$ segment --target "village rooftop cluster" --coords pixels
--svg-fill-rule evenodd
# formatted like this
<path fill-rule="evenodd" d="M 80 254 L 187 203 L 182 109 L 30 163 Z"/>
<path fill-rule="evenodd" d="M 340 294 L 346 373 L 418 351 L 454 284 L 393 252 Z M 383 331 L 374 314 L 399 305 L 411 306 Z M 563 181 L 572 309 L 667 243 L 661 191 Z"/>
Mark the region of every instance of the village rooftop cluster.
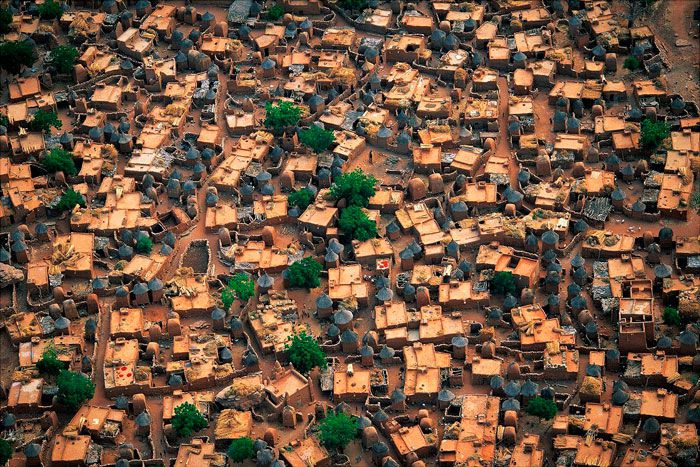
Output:
<path fill-rule="evenodd" d="M 669 79 L 681 61 L 691 61 L 698 86 L 700 9 L 689 0 L 494 0 L 417 2 L 368 0 L 100 1 L 0 1 L 0 408 L 0 466 L 21 467 L 427 466 L 486 467 L 684 467 L 699 463 L 700 392 L 700 110 L 688 85 Z M 684 38 L 669 43 L 658 19 L 666 15 Z"/>

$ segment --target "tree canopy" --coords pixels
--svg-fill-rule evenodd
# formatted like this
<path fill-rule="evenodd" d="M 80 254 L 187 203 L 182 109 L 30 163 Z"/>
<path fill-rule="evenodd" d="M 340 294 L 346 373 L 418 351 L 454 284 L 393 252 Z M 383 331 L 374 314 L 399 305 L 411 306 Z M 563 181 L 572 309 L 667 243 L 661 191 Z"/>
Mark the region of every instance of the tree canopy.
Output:
<path fill-rule="evenodd" d="M 670 128 L 668 124 L 664 122 L 658 121 L 655 122 L 649 119 L 644 119 L 641 123 L 641 134 L 640 141 L 643 147 L 652 150 L 656 150 L 661 143 L 670 135 Z"/>
<path fill-rule="evenodd" d="M 271 21 L 276 21 L 284 16 L 284 7 L 277 3 L 270 7 L 264 15 L 266 20 Z"/>
<path fill-rule="evenodd" d="M 53 345 L 47 346 L 42 354 L 41 359 L 37 363 L 37 368 L 41 373 L 55 376 L 61 373 L 61 371 L 66 369 L 66 365 L 58 359 L 58 355 Z"/>
<path fill-rule="evenodd" d="M 41 162 L 42 166 L 50 173 L 55 173 L 61 171 L 68 176 L 72 176 L 77 174 L 77 169 L 73 160 L 73 154 L 61 148 L 51 149 Z"/>
<path fill-rule="evenodd" d="M 135 246 L 135 250 L 139 253 L 146 254 L 150 254 L 152 250 L 153 246 L 153 242 L 150 237 L 146 236 L 141 236 L 137 241 Z"/>
<path fill-rule="evenodd" d="M 636 57 L 632 56 L 628 56 L 624 61 L 623 67 L 631 71 L 637 70 L 641 65 L 639 61 Z"/>
<path fill-rule="evenodd" d="M 553 400 L 547 399 L 540 397 L 536 397 L 530 400 L 527 405 L 526 410 L 528 414 L 549 420 L 553 418 L 557 412 L 557 408 L 556 404 Z"/>
<path fill-rule="evenodd" d="M 364 241 L 377 237 L 377 227 L 376 222 L 370 219 L 360 206 L 352 205 L 342 210 L 339 222 L 339 226 L 341 230 L 349 235 L 355 240 Z"/>
<path fill-rule="evenodd" d="M 237 298 L 244 302 L 249 300 L 255 293 L 255 287 L 253 279 L 247 274 L 241 272 L 236 274 L 230 278 L 227 286 L 222 290 L 221 297 L 225 311 L 229 309 L 236 298 Z"/>
<path fill-rule="evenodd" d="M 252 459 L 255 455 L 255 453 L 252 439 L 248 437 L 243 437 L 239 438 L 233 439 L 227 451 L 228 458 L 235 462 L 242 462 L 247 459 Z"/>
<path fill-rule="evenodd" d="M 62 16 L 63 12 L 62 8 L 60 3 L 53 0 L 45 0 L 42 4 L 38 5 L 40 18 L 48 20 L 60 18 Z"/>
<path fill-rule="evenodd" d="M 285 346 L 285 351 L 289 362 L 293 364 L 295 369 L 302 373 L 307 373 L 317 366 L 323 369 L 327 366 L 326 356 L 316 340 L 312 335 L 308 334 L 303 330 L 297 334 L 293 335 L 290 340 Z"/>
<path fill-rule="evenodd" d="M 9 442 L 2 438 L 0 438 L 0 466 L 4 466 L 9 460 L 11 458 L 13 453 L 13 449 Z"/>
<path fill-rule="evenodd" d="M 42 131 L 46 133 L 50 133 L 52 127 L 59 129 L 62 127 L 62 123 L 55 112 L 42 110 L 40 108 L 33 116 L 29 123 L 30 130 L 35 131 Z"/>
<path fill-rule="evenodd" d="M 287 278 L 291 288 L 317 288 L 320 284 L 320 273 L 323 268 L 321 264 L 312 257 L 306 257 L 289 265 Z"/>
<path fill-rule="evenodd" d="M 82 195 L 71 188 L 68 188 L 63 194 L 55 208 L 60 211 L 64 211 L 73 210 L 76 205 L 80 205 L 82 207 L 86 206 L 85 200 Z"/>
<path fill-rule="evenodd" d="M 357 427 L 355 419 L 342 412 L 325 417 L 320 423 L 319 438 L 321 442 L 326 448 L 341 451 L 356 437 L 357 431 Z"/>
<path fill-rule="evenodd" d="M 186 401 L 175 408 L 175 413 L 172 418 L 171 422 L 174 429 L 178 436 L 184 437 L 188 437 L 197 432 L 207 427 L 208 423 L 204 415 L 198 410 L 196 406 Z"/>
<path fill-rule="evenodd" d="M 95 387 L 94 383 L 86 376 L 82 373 L 78 373 L 66 370 L 62 370 L 59 374 L 57 379 L 58 393 L 58 401 L 62 404 L 73 410 L 77 410 L 82 405 L 84 401 L 91 399 L 94 395 Z"/>
<path fill-rule="evenodd" d="M 493 276 L 490 283 L 491 287 L 491 292 L 497 295 L 515 294 L 517 287 L 516 281 L 513 275 L 510 271 L 497 271 Z"/>
<path fill-rule="evenodd" d="M 317 153 L 321 153 L 327 150 L 334 142 L 334 135 L 333 131 L 324 129 L 317 125 L 313 124 L 307 129 L 302 130 L 300 133 L 300 141 Z"/>
<path fill-rule="evenodd" d="M 305 187 L 291 193 L 288 197 L 288 204 L 291 206 L 296 206 L 302 213 L 310 205 L 314 198 L 313 192 L 309 188 Z"/>
<path fill-rule="evenodd" d="M 50 55 L 50 59 L 53 64 L 60 73 L 72 73 L 75 63 L 75 61 L 78 56 L 78 51 L 75 47 L 63 45 L 60 45 L 51 50 Z"/>
<path fill-rule="evenodd" d="M 301 108 L 288 101 L 281 101 L 277 104 L 274 104 L 267 102 L 265 107 L 266 111 L 265 127 L 279 131 L 290 126 L 295 126 L 299 121 L 301 117 Z"/>
<path fill-rule="evenodd" d="M 13 16 L 8 8 L 0 8 L 0 33 L 4 34 L 10 32 L 11 28 L 11 25 L 13 21 Z"/>
<path fill-rule="evenodd" d="M 678 309 L 668 306 L 664 308 L 663 316 L 663 320 L 665 324 L 673 326 L 679 326 L 681 323 L 681 318 Z"/>
<path fill-rule="evenodd" d="M 345 199 L 348 206 L 354 205 L 359 206 L 366 207 L 370 198 L 375 194 L 375 187 L 377 180 L 371 175 L 367 175 L 361 169 L 357 169 L 351 172 L 344 173 L 336 179 L 330 188 L 330 194 L 335 200 Z"/>
<path fill-rule="evenodd" d="M 7 41 L 0 43 L 0 68 L 4 69 L 11 74 L 16 74 L 20 72 L 23 66 L 31 66 L 36 59 L 36 53 L 34 45 L 25 39 L 20 41 Z"/>
<path fill-rule="evenodd" d="M 340 7 L 346 10 L 353 11 L 361 11 L 367 8 L 368 4 L 367 0 L 337 0 L 336 4 Z"/>

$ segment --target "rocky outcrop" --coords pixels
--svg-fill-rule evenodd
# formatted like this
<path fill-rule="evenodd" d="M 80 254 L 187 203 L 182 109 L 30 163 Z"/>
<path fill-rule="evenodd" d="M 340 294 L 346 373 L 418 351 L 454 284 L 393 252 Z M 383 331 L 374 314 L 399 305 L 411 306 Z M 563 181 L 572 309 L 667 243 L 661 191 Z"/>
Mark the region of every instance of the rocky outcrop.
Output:
<path fill-rule="evenodd" d="M 0 289 L 14 284 L 20 282 L 24 280 L 24 274 L 22 270 L 6 264 L 0 262 Z"/>

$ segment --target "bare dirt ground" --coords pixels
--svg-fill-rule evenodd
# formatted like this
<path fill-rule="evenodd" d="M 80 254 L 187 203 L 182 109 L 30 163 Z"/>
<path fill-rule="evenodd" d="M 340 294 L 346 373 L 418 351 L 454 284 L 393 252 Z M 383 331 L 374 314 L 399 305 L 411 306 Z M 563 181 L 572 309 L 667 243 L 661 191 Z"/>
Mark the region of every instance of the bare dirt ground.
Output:
<path fill-rule="evenodd" d="M 648 23 L 656 37 L 656 43 L 665 59 L 671 66 L 671 70 L 666 74 L 670 90 L 679 94 L 686 100 L 700 102 L 700 22 L 693 19 L 694 11 L 700 7 L 700 0 L 659 0 L 649 8 L 649 13 L 634 22 L 641 24 Z"/>

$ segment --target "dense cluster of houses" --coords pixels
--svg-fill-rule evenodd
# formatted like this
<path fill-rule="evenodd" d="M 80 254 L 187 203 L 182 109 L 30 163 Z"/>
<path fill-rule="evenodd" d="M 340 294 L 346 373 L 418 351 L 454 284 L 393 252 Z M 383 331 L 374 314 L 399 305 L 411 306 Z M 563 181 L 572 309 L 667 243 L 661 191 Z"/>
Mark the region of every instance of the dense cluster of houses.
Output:
<path fill-rule="evenodd" d="M 427 2 L 324 0 L 150 2 L 77 0 L 63 5 L 57 18 L 46 19 L 43 2 L 8 2 L 9 22 L 0 42 L 30 41 L 37 60 L 17 74 L 1 71 L 0 134 L 0 438 L 10 446 L 9 466 L 225 466 L 233 463 L 228 447 L 241 437 L 255 440 L 249 466 L 498 466 L 649 467 L 696 465 L 699 459 L 700 283 L 700 109 L 664 78 L 670 66 L 649 23 L 618 0 L 491 0 Z M 374 178 L 374 189 L 360 210 L 378 234 L 354 239 L 340 221 L 348 201 L 332 197 L 334 183 L 353 170 Z M 95 391 L 69 411 L 60 382 L 40 363 L 52 351 L 64 369 L 91 381 Z M 355 440 L 336 453 L 317 432 L 324 419 L 340 412 L 353 417 Z M 301 333 L 311 334 L 327 363 L 306 373 L 289 362 L 290 339 Z M 290 280 L 290 266 L 309 256 L 322 265 L 318 288 L 299 289 Z M 205 429 L 183 437 L 172 420 L 185 404 L 194 406 L 208 422 Z M 223 304 L 229 279 L 241 273 L 254 282 L 254 296 Z M 298 108 L 297 122 L 280 128 L 269 124 L 271 108 L 283 102 Z M 327 150 L 314 151 L 300 135 L 315 124 L 333 135 Z M 71 73 L 58 72 L 50 52 L 61 45 L 76 48 Z M 290 194 L 308 190 L 309 205 L 291 203 Z M 54 127 L 37 128 L 38 115 L 54 115 Z M 56 156 L 70 159 L 60 170 L 46 162 Z M 549 417 L 535 410 L 540 403 L 556 408 Z"/>

